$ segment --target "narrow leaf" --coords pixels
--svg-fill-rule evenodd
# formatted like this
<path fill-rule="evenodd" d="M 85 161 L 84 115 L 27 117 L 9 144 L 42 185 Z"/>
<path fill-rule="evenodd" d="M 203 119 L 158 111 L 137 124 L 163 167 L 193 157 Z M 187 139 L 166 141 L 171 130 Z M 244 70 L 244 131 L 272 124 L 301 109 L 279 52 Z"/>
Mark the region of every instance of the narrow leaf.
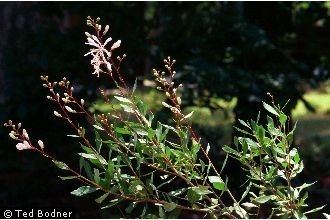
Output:
<path fill-rule="evenodd" d="M 169 203 L 167 203 L 163 204 L 163 208 L 164 208 L 166 212 L 170 212 L 174 210 L 176 208 L 177 204 L 173 202 Z"/>
<path fill-rule="evenodd" d="M 89 186 L 83 186 L 81 187 L 80 187 L 77 189 L 71 192 L 71 194 L 76 196 L 80 196 L 91 193 L 97 190 L 97 188 Z"/>
<path fill-rule="evenodd" d="M 59 168 L 63 170 L 68 170 L 69 168 L 65 163 L 60 161 L 52 160 L 55 165 Z"/>
<path fill-rule="evenodd" d="M 66 177 L 58 176 L 61 180 L 66 180 L 75 179 L 78 177 L 76 176 L 68 176 Z"/>
<path fill-rule="evenodd" d="M 278 112 L 271 106 L 264 102 L 262 102 L 265 109 L 269 112 L 277 116 L 279 116 Z"/>
<path fill-rule="evenodd" d="M 95 198 L 95 202 L 99 203 L 100 204 L 101 203 L 109 196 L 110 192 L 108 192 L 103 195 L 96 199 Z"/>
<path fill-rule="evenodd" d="M 123 97 L 117 96 L 115 96 L 113 97 L 121 102 L 128 103 L 133 103 L 128 99 Z"/>
<path fill-rule="evenodd" d="M 254 201 L 261 204 L 265 203 L 271 199 L 273 197 L 271 196 L 262 196 L 255 198 Z"/>

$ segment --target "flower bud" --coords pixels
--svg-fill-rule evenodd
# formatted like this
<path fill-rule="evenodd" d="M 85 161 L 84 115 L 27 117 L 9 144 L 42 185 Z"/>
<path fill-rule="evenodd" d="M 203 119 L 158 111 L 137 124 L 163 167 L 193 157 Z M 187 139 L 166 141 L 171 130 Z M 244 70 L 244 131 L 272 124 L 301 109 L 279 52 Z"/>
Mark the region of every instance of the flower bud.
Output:
<path fill-rule="evenodd" d="M 167 108 L 172 108 L 172 106 L 171 106 L 165 102 L 162 102 L 162 105 Z"/>
<path fill-rule="evenodd" d="M 76 113 L 77 112 L 68 106 L 65 106 L 65 108 L 68 112 L 72 113 Z"/>
<path fill-rule="evenodd" d="M 12 133 L 9 133 L 10 138 L 14 139 L 15 140 L 19 139 Z"/>
<path fill-rule="evenodd" d="M 121 40 L 118 40 L 112 45 L 111 50 L 113 50 L 119 47 L 120 47 L 121 43 Z"/>
<path fill-rule="evenodd" d="M 24 150 L 25 149 L 25 145 L 21 143 L 18 143 L 16 146 L 17 150 Z"/>
<path fill-rule="evenodd" d="M 24 128 L 23 131 L 23 135 L 28 141 L 29 139 L 29 137 L 27 132 Z"/>
<path fill-rule="evenodd" d="M 181 101 L 182 102 L 180 97 L 177 97 L 177 101 L 179 105 L 181 105 Z"/>
<path fill-rule="evenodd" d="M 41 149 L 44 149 L 44 143 L 40 140 L 38 140 L 38 144 Z"/>
<path fill-rule="evenodd" d="M 25 149 L 31 149 L 32 148 L 30 144 L 26 141 L 23 141 L 23 143 L 25 147 Z"/>
<path fill-rule="evenodd" d="M 109 28 L 109 25 L 106 25 L 104 31 L 103 30 L 103 35 L 104 35 L 108 32 Z"/>
<path fill-rule="evenodd" d="M 60 117 L 62 117 L 61 114 L 60 114 L 56 111 L 53 112 L 55 116 Z"/>

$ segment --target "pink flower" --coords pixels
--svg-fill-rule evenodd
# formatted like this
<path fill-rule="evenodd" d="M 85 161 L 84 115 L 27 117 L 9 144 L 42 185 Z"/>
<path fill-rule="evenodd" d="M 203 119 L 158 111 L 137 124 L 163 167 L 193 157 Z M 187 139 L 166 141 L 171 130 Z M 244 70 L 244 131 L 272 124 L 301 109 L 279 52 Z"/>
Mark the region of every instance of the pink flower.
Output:
<path fill-rule="evenodd" d="M 32 149 L 34 148 L 26 141 L 22 142 L 24 143 L 18 143 L 16 146 L 17 150 L 21 150 Z"/>

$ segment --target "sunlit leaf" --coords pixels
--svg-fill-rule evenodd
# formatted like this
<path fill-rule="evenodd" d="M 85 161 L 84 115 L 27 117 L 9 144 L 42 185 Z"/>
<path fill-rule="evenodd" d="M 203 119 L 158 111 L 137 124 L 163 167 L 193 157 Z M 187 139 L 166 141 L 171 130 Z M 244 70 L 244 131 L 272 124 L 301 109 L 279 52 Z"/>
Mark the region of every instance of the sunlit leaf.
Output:
<path fill-rule="evenodd" d="M 71 192 L 71 194 L 76 196 L 80 196 L 94 192 L 98 189 L 97 188 L 89 186 L 83 186 L 81 187 L 80 187 L 77 189 Z"/>
<path fill-rule="evenodd" d="M 269 112 L 277 116 L 279 116 L 278 112 L 271 106 L 264 102 L 262 102 L 265 109 Z"/>

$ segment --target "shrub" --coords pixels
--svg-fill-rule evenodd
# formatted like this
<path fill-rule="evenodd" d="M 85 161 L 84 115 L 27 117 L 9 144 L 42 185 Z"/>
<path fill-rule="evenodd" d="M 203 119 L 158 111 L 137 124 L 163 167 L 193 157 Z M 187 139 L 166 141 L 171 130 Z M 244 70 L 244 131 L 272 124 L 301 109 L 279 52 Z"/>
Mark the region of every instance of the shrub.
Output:
<path fill-rule="evenodd" d="M 178 217 L 182 210 L 214 218 L 228 218 L 269 217 L 300 218 L 309 213 L 319 211 L 322 207 L 306 211 L 305 207 L 308 194 L 305 189 L 314 183 L 294 186 L 293 180 L 304 168 L 297 148 L 292 146 L 294 130 L 288 131 L 287 124 L 289 119 L 278 105 L 264 103 L 264 107 L 270 114 L 266 128 L 253 120 L 246 122 L 240 120 L 242 127 L 237 129 L 242 136 L 234 138 L 235 147 L 224 146 L 222 149 L 228 154 L 220 170 L 215 167 L 208 154 L 211 146 L 203 146 L 200 139 L 191 126 L 189 119 L 194 112 L 184 115 L 181 108 L 180 88 L 173 80 L 176 73 L 174 69 L 175 60 L 169 57 L 164 60 L 164 70 L 153 70 L 153 74 L 158 85 L 157 89 L 165 94 L 168 101 L 161 104 L 171 111 L 174 125 L 170 125 L 154 120 L 154 115 L 140 97 L 135 95 L 136 83 L 131 89 L 125 81 L 120 68 L 127 55 L 113 57 L 121 43 L 120 39 L 113 43 L 111 37 L 105 37 L 109 29 L 108 24 L 103 30 L 98 19 L 87 18 L 87 25 L 93 28 L 94 34 L 86 33 L 87 43 L 91 48 L 87 55 L 92 57 L 91 64 L 97 77 L 106 77 L 115 83 L 118 93 L 111 98 L 104 90 L 100 90 L 105 103 L 110 105 L 115 101 L 122 109 L 116 109 L 106 114 L 89 114 L 84 100 L 76 98 L 70 81 L 65 78 L 58 82 L 51 82 L 47 76 L 41 76 L 43 85 L 49 92 L 47 98 L 57 106 L 54 115 L 68 124 L 74 133 L 67 136 L 78 139 L 82 151 L 79 155 L 79 171 L 72 168 L 48 153 L 42 141 L 32 141 L 21 123 L 15 124 L 11 120 L 4 124 L 11 129 L 9 136 L 18 142 L 16 146 L 17 150 L 31 150 L 50 160 L 68 175 L 59 177 L 63 180 L 79 180 L 83 185 L 70 193 L 79 196 L 93 193 L 100 196 L 94 200 L 101 205 L 102 209 L 113 207 L 124 201 L 129 201 L 130 205 L 125 210 L 129 215 L 138 206 L 141 213 L 134 212 L 135 216 L 155 218 Z M 228 185 L 228 179 L 221 176 L 229 155 L 240 162 L 249 179 L 245 193 L 238 199 L 233 196 Z M 84 126 L 77 121 L 79 117 L 86 119 L 88 125 Z M 260 212 L 266 208 L 269 215 L 265 216 Z"/>

